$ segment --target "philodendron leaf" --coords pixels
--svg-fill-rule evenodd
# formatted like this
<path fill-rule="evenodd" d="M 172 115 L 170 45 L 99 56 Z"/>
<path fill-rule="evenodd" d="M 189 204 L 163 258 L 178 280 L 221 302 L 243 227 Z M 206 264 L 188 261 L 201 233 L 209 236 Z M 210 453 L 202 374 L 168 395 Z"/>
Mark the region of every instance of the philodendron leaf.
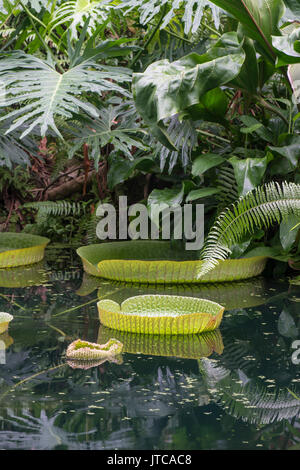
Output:
<path fill-rule="evenodd" d="M 285 8 L 284 4 L 282 0 L 210 0 L 216 5 L 233 15 L 242 25 L 247 35 L 252 39 L 258 41 L 267 55 L 274 61 L 276 57 L 272 46 L 271 35 L 280 35 L 280 31 L 278 25 L 280 20 L 283 15 Z"/>
<path fill-rule="evenodd" d="M 192 53 L 172 63 L 165 59 L 151 64 L 144 73 L 138 73 L 133 75 L 133 91 L 137 110 L 150 127 L 159 125 L 161 130 L 163 126 L 163 120 L 186 110 L 190 107 L 199 103 L 204 94 L 211 90 L 227 83 L 239 74 L 245 58 L 245 54 L 236 34 L 230 34 L 228 41 L 224 40 L 222 46 L 216 45 L 202 55 Z"/>
<path fill-rule="evenodd" d="M 261 158 L 254 158 L 240 159 L 236 156 L 232 156 L 229 160 L 233 167 L 235 176 L 238 186 L 239 195 L 243 196 L 261 184 L 264 175 L 268 164 L 269 158 L 268 156 Z"/>

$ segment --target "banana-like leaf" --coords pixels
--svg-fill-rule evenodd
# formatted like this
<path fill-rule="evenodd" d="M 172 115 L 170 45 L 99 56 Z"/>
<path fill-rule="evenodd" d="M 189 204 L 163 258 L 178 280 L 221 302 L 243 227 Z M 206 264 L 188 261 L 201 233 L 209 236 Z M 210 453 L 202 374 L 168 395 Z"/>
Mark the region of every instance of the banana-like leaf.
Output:
<path fill-rule="evenodd" d="M 259 228 L 267 228 L 275 223 L 279 224 L 286 217 L 291 214 L 295 215 L 300 221 L 300 185 L 298 184 L 284 182 L 280 185 L 274 182 L 261 186 L 243 196 L 234 204 L 219 215 L 214 224 L 208 236 L 205 246 L 203 250 L 202 257 L 205 261 L 201 267 L 198 276 L 203 276 L 216 267 L 220 261 L 225 259 L 231 254 L 231 247 L 235 244 L 239 243 L 246 234 L 253 233 Z"/>
<path fill-rule="evenodd" d="M 247 258 L 226 260 L 220 263 L 214 270 L 199 279 L 198 274 L 205 261 L 197 260 L 191 251 L 176 251 L 170 247 L 170 243 L 166 241 L 140 240 L 136 241 L 103 243 L 80 247 L 76 253 L 81 257 L 84 269 L 88 274 L 116 281 L 161 284 L 167 283 L 176 284 L 203 282 L 225 282 L 245 279 L 257 276 L 263 272 L 267 261 L 267 256 L 258 254 Z"/>
<path fill-rule="evenodd" d="M 163 120 L 175 115 L 200 102 L 201 98 L 206 92 L 229 82 L 239 74 L 245 59 L 245 54 L 236 33 L 230 33 L 204 54 L 192 53 L 172 63 L 167 60 L 161 60 L 150 65 L 144 73 L 138 73 L 133 75 L 133 91 L 137 109 L 149 127 L 158 125 L 163 130 Z"/>
<path fill-rule="evenodd" d="M 15 51 L 1 56 L 0 62 L 0 79 L 4 85 L 0 95 L 0 107 L 21 105 L 21 107 L 12 111 L 5 116 L 1 117 L 0 121 L 13 118 L 14 122 L 7 131 L 8 133 L 26 124 L 26 129 L 22 132 L 21 139 L 34 129 L 40 127 L 43 136 L 50 127 L 57 135 L 61 136 L 54 120 L 54 116 L 59 116 L 64 119 L 71 119 L 74 115 L 82 112 L 94 117 L 98 117 L 99 113 L 93 105 L 87 101 L 77 97 L 86 92 L 101 94 L 106 91 L 114 91 L 128 96 L 128 92 L 114 82 L 130 81 L 130 71 L 124 68 L 112 67 L 97 64 L 92 60 L 86 60 L 62 73 L 57 72 L 54 66 L 47 62 L 21 51 Z"/>
<path fill-rule="evenodd" d="M 22 233 L 16 233 L 4 232 L 0 234 L 0 268 L 5 268 L 19 266 L 36 263 L 44 257 L 44 252 L 45 248 L 50 241 L 48 238 Z"/>
<path fill-rule="evenodd" d="M 129 298 L 120 305 L 112 300 L 102 300 L 97 303 L 100 321 L 104 326 L 122 331 L 127 331 L 133 333 L 172 335 L 195 334 L 214 330 L 219 327 L 223 316 L 224 307 L 214 302 L 199 298 L 163 295 L 142 295 Z"/>
<path fill-rule="evenodd" d="M 284 12 L 284 4 L 282 0 L 210 0 L 216 5 L 233 15 L 242 25 L 247 35 L 252 39 L 256 40 L 261 46 L 263 50 L 270 59 L 274 61 L 276 57 L 276 55 L 273 49 L 271 37 L 273 35 L 280 35 L 279 22 Z"/>

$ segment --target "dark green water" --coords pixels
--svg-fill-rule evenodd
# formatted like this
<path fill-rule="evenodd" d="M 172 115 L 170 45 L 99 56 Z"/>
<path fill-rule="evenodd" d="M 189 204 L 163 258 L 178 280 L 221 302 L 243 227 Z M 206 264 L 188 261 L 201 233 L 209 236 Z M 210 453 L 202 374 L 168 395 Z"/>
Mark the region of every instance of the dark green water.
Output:
<path fill-rule="evenodd" d="M 288 388 L 300 396 L 300 365 L 292 363 L 292 342 L 300 338 L 300 286 L 291 286 L 285 281 L 269 282 L 263 278 L 237 284 L 176 289 L 160 288 L 157 292 L 196 296 L 210 298 L 226 305 L 227 309 L 219 332 L 207 336 L 165 339 L 126 335 L 110 331 L 100 326 L 96 306 L 97 294 L 120 302 L 131 295 L 155 292 L 152 288 L 119 285 L 84 276 L 76 255 L 70 251 L 60 252 L 52 250 L 47 252 L 45 262 L 31 267 L 0 272 L 0 310 L 15 315 L 8 332 L 0 337 L 0 449 L 181 449 L 285 449 L 300 446 L 300 401 L 290 394 Z M 121 361 L 103 363 L 87 369 L 75 369 L 65 362 L 65 350 L 76 337 L 92 341 L 102 341 L 113 335 L 125 343 Z"/>

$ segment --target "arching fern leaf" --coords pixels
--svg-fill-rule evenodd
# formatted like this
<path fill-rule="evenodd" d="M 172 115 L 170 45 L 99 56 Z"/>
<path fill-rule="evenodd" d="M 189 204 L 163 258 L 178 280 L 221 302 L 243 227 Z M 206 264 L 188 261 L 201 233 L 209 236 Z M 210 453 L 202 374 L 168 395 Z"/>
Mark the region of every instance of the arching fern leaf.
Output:
<path fill-rule="evenodd" d="M 226 259 L 231 253 L 231 247 L 241 241 L 245 234 L 252 233 L 259 228 L 267 228 L 275 223 L 279 224 L 288 215 L 293 214 L 300 218 L 300 184 L 283 182 L 281 186 L 277 183 L 272 182 L 257 188 L 242 197 L 234 204 L 224 211 L 219 215 L 209 234 L 201 256 L 204 261 L 203 265 L 198 275 L 199 278 L 208 272 L 216 266 L 220 260 Z"/>

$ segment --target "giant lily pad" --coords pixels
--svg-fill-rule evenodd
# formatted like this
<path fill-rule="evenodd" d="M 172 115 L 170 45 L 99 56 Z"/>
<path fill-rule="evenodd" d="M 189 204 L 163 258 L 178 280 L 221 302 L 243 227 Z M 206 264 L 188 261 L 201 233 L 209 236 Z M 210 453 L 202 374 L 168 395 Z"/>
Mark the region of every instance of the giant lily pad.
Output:
<path fill-rule="evenodd" d="M 117 281 L 155 283 L 194 283 L 223 282 L 246 279 L 260 275 L 266 266 L 267 256 L 252 256 L 248 258 L 232 259 L 222 261 L 212 270 L 205 275 L 198 279 L 198 274 L 204 261 L 196 259 L 191 251 L 180 251 L 172 249 L 168 241 L 148 241 L 140 240 L 138 241 L 114 242 L 97 244 L 81 247 L 76 251 L 82 260 L 84 269 L 88 274 Z"/>
<path fill-rule="evenodd" d="M 123 346 L 121 342 L 115 339 L 109 339 L 106 344 L 102 344 L 93 343 L 79 339 L 73 342 L 68 346 L 66 354 L 67 359 L 82 361 L 92 361 L 106 359 L 120 354 L 122 350 Z"/>
<path fill-rule="evenodd" d="M 44 258 L 44 249 L 50 241 L 48 238 L 30 234 L 4 232 L 0 234 L 0 268 L 4 268 L 20 266 L 36 263 Z"/>
<path fill-rule="evenodd" d="M 224 307 L 212 301 L 190 297 L 163 295 L 143 295 L 129 298 L 120 305 L 112 300 L 102 300 L 97 303 L 100 322 L 105 326 L 113 329 L 135 333 L 156 334 L 172 335 L 195 334 L 213 330 L 219 327 L 223 316 Z"/>

